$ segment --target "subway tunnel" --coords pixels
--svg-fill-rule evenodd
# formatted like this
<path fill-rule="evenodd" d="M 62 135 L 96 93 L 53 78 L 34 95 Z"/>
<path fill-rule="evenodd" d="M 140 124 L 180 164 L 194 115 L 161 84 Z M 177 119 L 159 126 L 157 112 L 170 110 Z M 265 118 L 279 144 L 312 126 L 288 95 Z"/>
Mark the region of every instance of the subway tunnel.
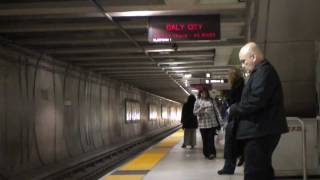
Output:
<path fill-rule="evenodd" d="M 265 56 L 277 70 L 283 87 L 286 116 L 301 119 L 304 129 L 295 123 L 289 124 L 288 140 L 282 143 L 275 162 L 279 168 L 278 176 L 303 178 L 305 174 L 312 178 L 320 178 L 320 127 L 319 123 L 320 81 L 320 26 L 318 22 L 320 1 L 314 0 L 305 1 L 295 0 L 147 0 L 72 0 L 68 1 L 54 0 L 1 0 L 0 6 L 0 179 L 99 179 L 123 162 L 175 132 L 181 127 L 180 119 L 182 106 L 189 94 L 196 94 L 200 87 L 210 87 L 212 96 L 218 95 L 221 90 L 230 88 L 228 73 L 231 67 L 240 67 L 238 54 L 241 47 L 252 40 L 260 46 Z M 305 131 L 305 145 L 299 144 L 297 148 L 305 148 L 305 165 L 302 158 L 286 164 L 281 162 L 301 154 L 300 150 L 285 157 L 286 152 L 285 148 L 291 148 Z"/>

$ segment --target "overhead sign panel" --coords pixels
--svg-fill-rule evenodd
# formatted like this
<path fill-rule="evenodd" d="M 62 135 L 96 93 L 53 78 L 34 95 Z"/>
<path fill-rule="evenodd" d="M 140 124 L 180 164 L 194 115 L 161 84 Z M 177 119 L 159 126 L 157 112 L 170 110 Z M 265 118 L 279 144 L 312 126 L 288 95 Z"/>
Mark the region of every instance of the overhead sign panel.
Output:
<path fill-rule="evenodd" d="M 216 40 L 220 39 L 220 15 L 194 15 L 192 16 L 161 16 L 149 17 L 148 38 L 149 42 L 173 42 L 191 40 Z"/>

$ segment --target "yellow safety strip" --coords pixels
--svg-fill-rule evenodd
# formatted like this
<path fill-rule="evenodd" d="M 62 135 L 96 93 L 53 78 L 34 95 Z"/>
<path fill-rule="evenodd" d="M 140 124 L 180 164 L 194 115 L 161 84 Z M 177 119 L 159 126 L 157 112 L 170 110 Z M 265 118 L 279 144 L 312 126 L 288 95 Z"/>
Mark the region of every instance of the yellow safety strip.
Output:
<path fill-rule="evenodd" d="M 105 177 L 104 180 L 142 180 L 144 176 L 145 175 L 112 175 Z"/>
<path fill-rule="evenodd" d="M 176 145 L 181 139 L 183 136 L 183 130 L 180 130 L 164 139 L 159 143 L 127 163 L 119 168 L 116 172 L 116 173 L 105 177 L 104 180 L 138 180 L 143 179 L 143 178 L 146 174 L 137 175 L 137 172 L 147 172 L 153 168 L 161 159 L 165 157 L 172 147 Z M 121 175 L 121 171 L 125 172 L 125 175 Z M 132 170 L 132 175 L 128 173 Z"/>

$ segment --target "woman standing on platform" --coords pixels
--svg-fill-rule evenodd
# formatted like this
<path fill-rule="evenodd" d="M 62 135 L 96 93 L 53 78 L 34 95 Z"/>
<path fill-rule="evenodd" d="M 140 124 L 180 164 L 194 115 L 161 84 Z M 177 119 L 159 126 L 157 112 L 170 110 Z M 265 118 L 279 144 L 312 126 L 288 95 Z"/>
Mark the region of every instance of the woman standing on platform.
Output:
<path fill-rule="evenodd" d="M 199 92 L 200 96 L 195 103 L 194 109 L 193 111 L 196 116 L 197 114 L 198 120 L 198 124 L 199 126 L 203 144 L 203 153 L 206 158 L 210 159 L 210 160 L 215 158 L 216 156 L 216 152 L 214 138 L 216 131 L 220 129 L 220 115 L 217 110 L 217 105 L 215 101 L 211 98 L 207 89 L 203 89 L 205 90 Z"/>
<path fill-rule="evenodd" d="M 189 145 L 190 145 L 193 149 L 196 144 L 196 130 L 198 126 L 197 117 L 193 114 L 193 110 L 196 99 L 194 95 L 189 95 L 187 102 L 183 105 L 181 119 L 182 127 L 184 130 L 184 141 L 182 147 L 183 148 L 184 148 Z"/>
<path fill-rule="evenodd" d="M 217 172 L 221 175 L 226 174 L 234 174 L 237 158 L 240 157 L 240 161 L 239 164 L 243 163 L 243 149 L 241 144 L 240 141 L 235 138 L 235 132 L 238 125 L 236 119 L 232 118 L 226 118 L 228 119 L 228 123 L 226 127 L 224 154 L 225 161 L 224 165 L 222 169 Z M 240 70 L 236 68 L 232 68 L 229 72 L 229 78 L 231 86 L 231 89 L 227 95 L 227 101 L 229 105 L 230 106 L 235 103 L 236 103 L 240 102 L 241 98 L 242 90 L 244 86 L 244 79 Z"/>

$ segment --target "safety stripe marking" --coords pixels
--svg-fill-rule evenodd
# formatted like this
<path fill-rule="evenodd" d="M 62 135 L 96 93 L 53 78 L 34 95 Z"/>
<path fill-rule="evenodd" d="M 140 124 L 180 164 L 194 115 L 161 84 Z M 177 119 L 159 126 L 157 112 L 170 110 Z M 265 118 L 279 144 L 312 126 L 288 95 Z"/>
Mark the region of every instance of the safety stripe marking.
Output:
<path fill-rule="evenodd" d="M 111 175 L 106 177 L 102 180 L 142 180 L 144 176 L 145 175 Z"/>
<path fill-rule="evenodd" d="M 149 170 L 157 164 L 157 162 L 161 160 L 167 153 L 168 152 L 160 152 L 148 151 L 144 153 L 131 161 L 120 168 L 120 170 Z"/>
<path fill-rule="evenodd" d="M 130 161 L 126 164 L 122 166 L 116 171 L 110 175 L 105 177 L 104 180 L 142 180 L 144 176 L 145 175 L 163 158 L 164 158 L 169 151 L 180 141 L 183 136 L 183 132 L 184 131 L 180 130 L 175 133 L 169 136 L 153 147 L 137 157 Z"/>
<path fill-rule="evenodd" d="M 117 172 L 112 173 L 112 175 L 143 175 L 148 173 L 150 171 L 148 170 L 118 170 L 120 171 L 115 171 Z"/>

